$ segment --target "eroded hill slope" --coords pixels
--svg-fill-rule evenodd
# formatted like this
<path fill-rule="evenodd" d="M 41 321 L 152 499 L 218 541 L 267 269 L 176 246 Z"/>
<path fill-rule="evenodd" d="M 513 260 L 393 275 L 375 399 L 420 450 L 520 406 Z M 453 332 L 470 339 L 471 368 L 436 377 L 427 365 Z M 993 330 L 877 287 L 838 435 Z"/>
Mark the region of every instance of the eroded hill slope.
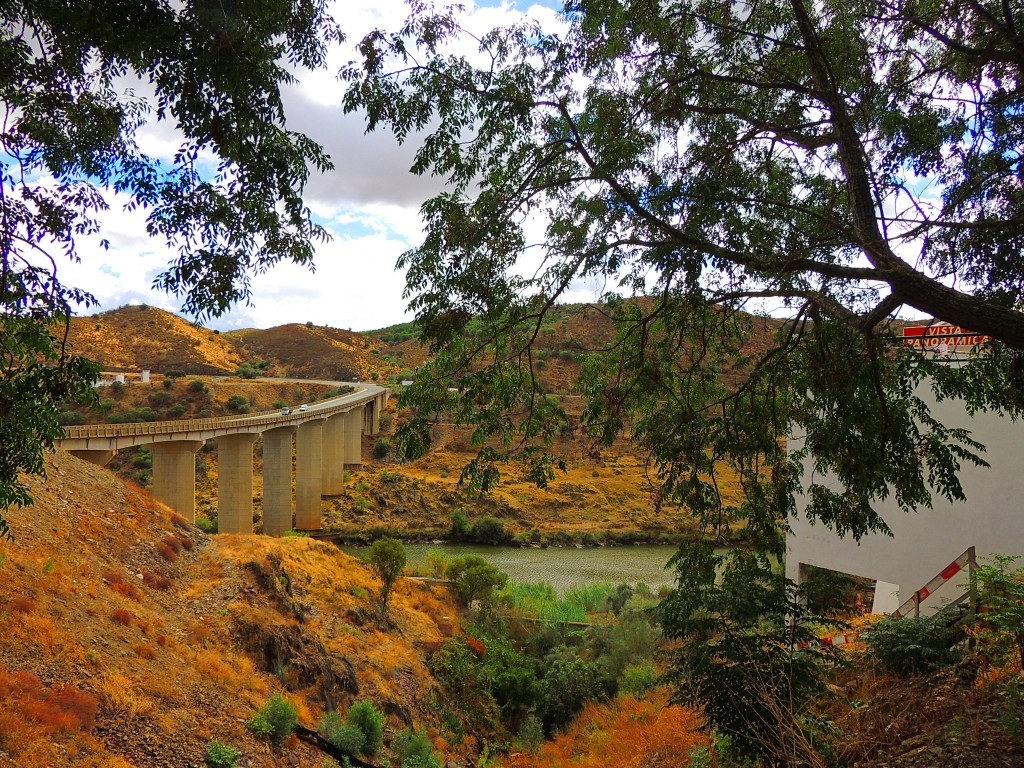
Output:
<path fill-rule="evenodd" d="M 449 597 L 415 581 L 401 580 L 392 601 L 392 626 L 383 630 L 372 611 L 377 582 L 362 564 L 325 543 L 299 538 L 207 537 L 141 491 L 101 469 L 62 453 L 47 459 L 48 479 L 28 478 L 36 506 L 8 513 L 15 540 L 0 546 L 0 766 L 26 768 L 41 766 L 197 766 L 211 738 L 240 747 L 246 766 L 321 765 L 322 754 L 295 739 L 274 750 L 248 732 L 243 724 L 271 694 L 282 693 L 299 707 L 301 722 L 312 728 L 327 707 L 343 708 L 356 699 L 372 699 L 386 714 L 389 729 L 432 720 L 423 703 L 433 688 L 419 645 L 436 644 L 455 631 L 457 618 Z"/>

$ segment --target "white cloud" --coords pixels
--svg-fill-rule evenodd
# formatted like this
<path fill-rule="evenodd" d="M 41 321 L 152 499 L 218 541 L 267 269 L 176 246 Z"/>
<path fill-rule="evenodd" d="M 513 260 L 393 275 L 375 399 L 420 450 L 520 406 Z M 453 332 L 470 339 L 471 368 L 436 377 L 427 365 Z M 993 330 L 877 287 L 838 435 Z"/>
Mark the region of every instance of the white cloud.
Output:
<path fill-rule="evenodd" d="M 409 174 L 417 142 L 413 139 L 403 147 L 385 130 L 366 136 L 362 115 L 344 115 L 340 107 L 344 87 L 334 74 L 355 55 L 354 46 L 372 28 L 398 29 L 409 11 L 403 0 L 378 0 L 374 3 L 343 3 L 339 0 L 332 11 L 348 36 L 346 43 L 330 51 L 328 71 L 296 72 L 297 82 L 283 92 L 289 129 L 311 135 L 333 157 L 335 171 L 311 177 L 305 196 L 316 217 L 335 235 L 332 242 L 317 247 L 315 274 L 293 264 L 283 264 L 252 280 L 253 306 L 240 306 L 209 325 L 223 329 L 307 321 L 364 331 L 405 320 L 404 277 L 393 269 L 400 254 L 420 242 L 423 232 L 418 210 L 423 201 L 442 189 L 442 180 Z M 100 216 L 103 236 L 111 243 L 108 251 L 101 248 L 99 238 L 81 238 L 78 245 L 83 263 L 61 266 L 61 281 L 93 292 L 105 310 L 127 303 L 145 303 L 171 310 L 179 308 L 176 298 L 151 289 L 152 282 L 174 256 L 162 241 L 145 235 L 145 211 L 124 212 L 123 201 L 111 196 L 111 209 Z M 478 36 L 496 26 L 515 23 L 526 18 L 539 20 L 549 30 L 563 25 L 554 10 L 541 4 L 516 6 L 506 3 L 487 5 L 467 4 L 464 25 Z M 182 138 L 170 122 L 144 125 L 138 136 L 140 149 L 154 157 L 170 161 Z M 142 96 L 152 96 L 151 85 L 130 77 L 121 84 Z M 476 56 L 477 42 L 469 39 L 459 42 L 456 51 Z M 596 292 L 587 285 L 572 294 L 592 299 Z"/>

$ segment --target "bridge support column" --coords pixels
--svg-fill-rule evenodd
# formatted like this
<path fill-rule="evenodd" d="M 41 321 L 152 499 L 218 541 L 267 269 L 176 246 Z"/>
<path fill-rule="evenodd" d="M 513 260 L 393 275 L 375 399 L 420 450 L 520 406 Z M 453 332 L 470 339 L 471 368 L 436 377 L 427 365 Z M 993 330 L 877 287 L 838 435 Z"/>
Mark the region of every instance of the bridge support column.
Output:
<path fill-rule="evenodd" d="M 345 436 L 345 466 L 356 469 L 361 468 L 361 436 L 364 420 L 364 411 L 361 407 L 346 413 Z"/>
<path fill-rule="evenodd" d="M 154 496 L 191 523 L 195 523 L 195 454 L 202 446 L 204 441 L 196 440 L 151 443 L 147 446 L 153 455 L 152 470 L 152 491 Z"/>
<path fill-rule="evenodd" d="M 327 419 L 323 428 L 322 451 L 322 494 L 326 496 L 338 495 L 343 491 L 344 485 L 345 445 L 346 419 L 345 414 L 338 414 Z"/>
<path fill-rule="evenodd" d="M 78 458 L 102 467 L 106 465 L 116 455 L 117 450 L 73 450 L 69 452 Z"/>
<path fill-rule="evenodd" d="M 216 437 L 218 448 L 219 476 L 218 501 L 218 531 L 222 533 L 238 533 L 251 534 L 253 530 L 253 444 L 258 437 L 258 433 L 237 433 Z"/>
<path fill-rule="evenodd" d="M 268 430 L 262 433 L 263 441 L 263 533 L 272 536 L 278 536 L 293 528 L 292 470 L 292 440 L 297 428 L 293 425 Z"/>
<path fill-rule="evenodd" d="M 323 460 L 323 431 L 324 419 L 300 423 L 296 436 L 296 500 L 295 529 L 300 530 L 318 530 L 321 526 L 321 508 Z"/>

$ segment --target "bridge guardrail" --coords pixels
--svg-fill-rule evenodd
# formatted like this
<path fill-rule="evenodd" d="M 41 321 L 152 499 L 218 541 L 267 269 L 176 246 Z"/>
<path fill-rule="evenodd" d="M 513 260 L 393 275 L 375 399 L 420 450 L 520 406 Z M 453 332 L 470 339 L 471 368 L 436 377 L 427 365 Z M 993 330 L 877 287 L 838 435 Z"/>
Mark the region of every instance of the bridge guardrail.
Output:
<path fill-rule="evenodd" d="M 204 431 L 227 427 L 268 426 L 303 422 L 336 414 L 364 404 L 377 397 L 377 392 L 358 398 L 360 391 L 332 398 L 322 402 L 345 398 L 351 398 L 348 402 L 331 407 L 302 411 L 293 410 L 289 415 L 281 415 L 279 409 L 265 411 L 245 417 L 222 416 L 209 418 L 154 422 L 135 422 L 115 424 L 100 424 L 65 427 L 64 440 L 96 438 L 111 438 L 141 435 L 171 434 L 179 432 Z M 277 412 L 278 418 L 268 418 Z"/>

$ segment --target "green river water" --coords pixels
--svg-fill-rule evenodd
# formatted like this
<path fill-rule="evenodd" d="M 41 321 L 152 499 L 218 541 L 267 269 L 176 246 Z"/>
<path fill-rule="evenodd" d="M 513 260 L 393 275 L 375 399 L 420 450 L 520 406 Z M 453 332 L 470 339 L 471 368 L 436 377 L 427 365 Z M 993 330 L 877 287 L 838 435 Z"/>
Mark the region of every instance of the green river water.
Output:
<path fill-rule="evenodd" d="M 608 582 L 613 584 L 642 582 L 654 588 L 673 583 L 672 573 L 664 567 L 676 550 L 674 546 L 654 545 L 638 545 L 614 547 L 578 548 L 551 547 L 544 549 L 446 544 L 406 544 L 409 566 L 426 566 L 428 550 L 441 550 L 450 557 L 470 554 L 480 556 L 507 574 L 515 582 L 548 582 L 562 595 L 570 586 Z M 344 547 L 345 551 L 356 555 L 366 550 L 360 547 Z"/>

